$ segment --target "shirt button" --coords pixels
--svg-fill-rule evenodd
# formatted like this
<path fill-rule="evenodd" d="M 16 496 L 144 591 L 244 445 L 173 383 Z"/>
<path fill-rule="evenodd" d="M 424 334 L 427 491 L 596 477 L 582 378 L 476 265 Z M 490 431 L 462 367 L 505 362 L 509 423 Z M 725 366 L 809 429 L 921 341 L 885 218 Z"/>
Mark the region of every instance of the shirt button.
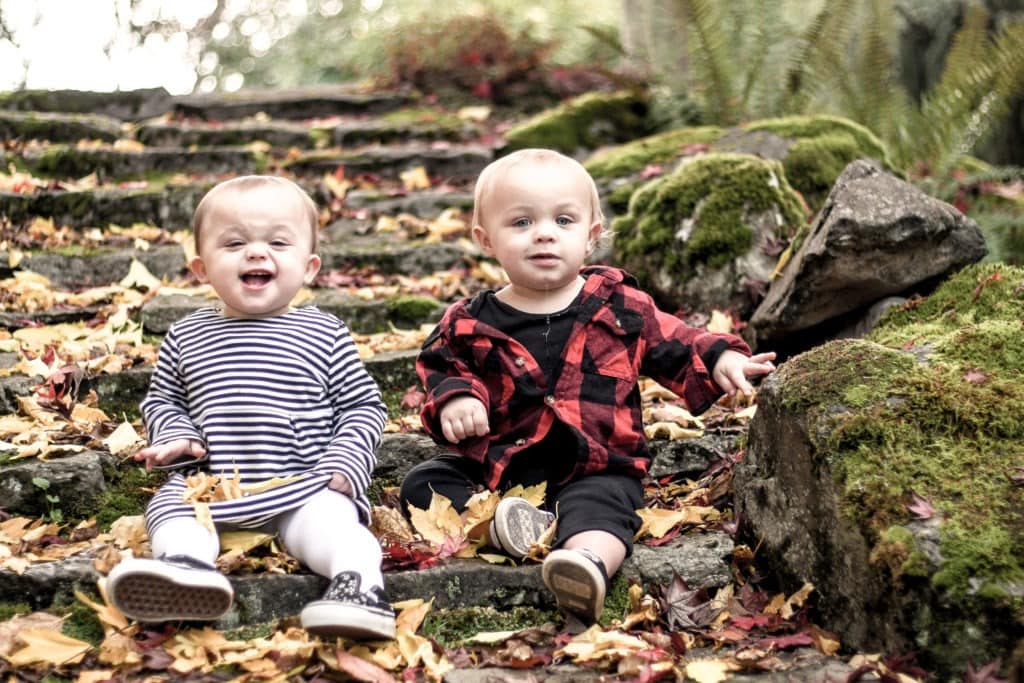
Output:
<path fill-rule="evenodd" d="M 517 357 L 516 357 L 514 362 L 517 367 L 523 367 L 526 363 L 525 357 L 519 356 Z"/>
<path fill-rule="evenodd" d="M 544 400 L 549 405 L 554 405 L 556 401 L 555 397 L 552 395 L 547 395 Z"/>
<path fill-rule="evenodd" d="M 526 440 L 522 438 L 515 440 L 515 445 L 520 447 L 525 445 L 526 444 Z"/>

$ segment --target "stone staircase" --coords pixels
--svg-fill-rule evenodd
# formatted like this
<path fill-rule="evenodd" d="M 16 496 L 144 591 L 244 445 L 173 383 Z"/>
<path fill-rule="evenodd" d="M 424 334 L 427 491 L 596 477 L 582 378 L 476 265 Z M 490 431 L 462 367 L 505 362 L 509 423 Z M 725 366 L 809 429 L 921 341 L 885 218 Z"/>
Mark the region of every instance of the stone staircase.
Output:
<path fill-rule="evenodd" d="M 462 117 L 437 105 L 425 105 L 406 95 L 334 88 L 171 98 L 161 91 L 106 94 L 76 93 L 13 93 L 0 97 L 0 133 L 4 168 L 33 187 L 31 192 L 0 187 L 0 229 L 10 251 L 0 254 L 0 279 L 30 271 L 47 277 L 56 290 L 73 291 L 120 282 L 138 260 L 154 277 L 171 283 L 188 281 L 184 248 L 171 234 L 187 228 L 196 201 L 219 179 L 245 173 L 280 173 L 296 179 L 332 216 L 322 232 L 323 273 L 356 269 L 391 280 L 445 273 L 471 292 L 484 285 L 470 274 L 479 257 L 465 239 L 433 240 L 374 229 L 378 221 L 406 214 L 424 222 L 463 214 L 471 205 L 472 178 L 495 156 L 496 124 Z M 552 611 L 553 601 L 541 582 L 539 565 L 494 566 L 478 560 L 453 560 L 424 570 L 387 573 L 388 599 L 433 598 L 435 611 L 484 606 L 503 610 L 523 606 Z M 49 481 L 48 493 L 62 501 L 65 515 L 86 517 L 99 511 L 104 492 L 137 466 L 99 450 L 44 461 L 29 458 L 0 465 L 0 502 L 8 513 L 33 516 L 47 513 L 31 483 L 40 478 Z M 658 548 L 639 546 L 622 570 L 621 577 L 666 586 L 677 573 L 690 585 L 713 589 L 730 584 L 733 540 L 723 532 L 685 534 Z M 314 289 L 312 302 L 344 319 L 356 333 L 368 334 L 394 328 L 411 329 L 437 320 L 448 299 L 404 293 L 370 299 L 328 284 Z M 228 629 L 294 616 L 299 605 L 320 595 L 326 580 L 310 574 L 231 575 L 237 596 L 235 607 L 216 627 Z M 30 565 L 22 574 L 0 569 L 0 603 L 26 603 L 36 610 L 70 603 L 76 590 L 94 593 L 98 573 L 88 555 Z M 656 441 L 655 477 L 676 473 L 695 478 L 735 445 L 738 434 L 732 430 L 687 441 Z M 108 415 L 135 417 L 152 369 L 142 364 L 117 373 L 88 377 L 81 391 L 94 390 Z M 384 484 L 396 484 L 411 466 L 440 452 L 422 433 L 385 434 L 375 477 Z M 147 338 L 158 341 L 172 322 L 209 301 L 203 295 L 176 294 L 149 298 L 135 314 Z M 414 384 L 415 348 L 376 354 L 365 361 L 395 411 L 398 397 Z M 98 314 L 98 305 L 30 310 L 0 310 L 0 324 L 13 333 L 22 328 L 90 320 Z M 0 416 L 18 413 L 18 398 L 33 393 L 40 380 L 17 374 L 0 378 Z M 27 227 L 41 219 L 89 238 L 61 248 L 41 248 Z M 151 244 L 108 236 L 109 225 L 125 227 L 141 224 L 160 229 Z M 837 662 L 810 657 L 805 665 L 786 674 L 811 681 Z M 402 174 L 422 167 L 431 185 L 414 190 L 402 183 Z M 13 365 L 16 355 L 3 352 L 0 367 Z M 160 483 L 155 474 L 146 479 L 150 487 Z M 571 669 L 564 681 L 584 675 Z"/>

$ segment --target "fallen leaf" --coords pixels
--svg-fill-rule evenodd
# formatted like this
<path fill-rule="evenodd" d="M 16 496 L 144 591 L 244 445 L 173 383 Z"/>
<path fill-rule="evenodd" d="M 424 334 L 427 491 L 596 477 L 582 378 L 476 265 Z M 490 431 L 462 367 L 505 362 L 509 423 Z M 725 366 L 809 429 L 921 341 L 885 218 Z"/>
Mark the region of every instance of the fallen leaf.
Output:
<path fill-rule="evenodd" d="M 686 664 L 685 672 L 687 677 L 699 683 L 719 683 L 727 679 L 733 668 L 731 664 L 721 659 L 700 659 L 691 661 Z"/>
<path fill-rule="evenodd" d="M 18 632 L 14 640 L 23 644 L 22 648 L 13 651 L 3 657 L 15 667 L 37 665 L 45 665 L 57 667 L 80 663 L 84 657 L 92 648 L 91 644 L 68 637 L 55 630 L 44 628 L 27 628 Z"/>

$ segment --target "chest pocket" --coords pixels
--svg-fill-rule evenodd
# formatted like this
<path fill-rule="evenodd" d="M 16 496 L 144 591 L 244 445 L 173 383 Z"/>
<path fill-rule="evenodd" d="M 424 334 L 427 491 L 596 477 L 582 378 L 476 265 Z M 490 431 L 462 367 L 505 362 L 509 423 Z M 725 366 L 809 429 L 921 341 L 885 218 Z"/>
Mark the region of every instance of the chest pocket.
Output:
<path fill-rule="evenodd" d="M 581 368 L 583 372 L 613 377 L 633 383 L 637 380 L 637 369 L 634 363 L 638 341 L 643 328 L 644 321 L 638 313 L 624 309 L 616 309 L 605 306 L 598 310 L 592 318 L 592 328 L 587 337 L 586 344 L 582 351 L 582 359 Z"/>

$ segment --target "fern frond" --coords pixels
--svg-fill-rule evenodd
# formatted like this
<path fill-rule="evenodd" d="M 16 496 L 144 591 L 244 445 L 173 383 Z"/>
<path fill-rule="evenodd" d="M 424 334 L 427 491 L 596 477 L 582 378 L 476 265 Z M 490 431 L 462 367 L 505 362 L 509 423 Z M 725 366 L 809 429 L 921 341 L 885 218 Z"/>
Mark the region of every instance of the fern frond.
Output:
<path fill-rule="evenodd" d="M 712 120 L 723 123 L 732 123 L 736 119 L 734 87 L 730 56 L 722 22 L 716 11 L 717 3 L 713 0 L 677 0 L 687 19 L 688 26 L 692 31 L 695 39 L 691 44 L 691 53 L 692 63 L 703 83 L 707 108 Z"/>
<path fill-rule="evenodd" d="M 842 50 L 848 45 L 849 32 L 858 3 L 847 0 L 826 0 L 824 5 L 805 30 L 797 48 L 793 51 L 783 84 L 785 95 L 785 111 L 789 113 L 801 113 L 816 88 L 823 85 L 825 79 L 842 87 L 844 79 L 841 69 L 843 62 Z"/>

